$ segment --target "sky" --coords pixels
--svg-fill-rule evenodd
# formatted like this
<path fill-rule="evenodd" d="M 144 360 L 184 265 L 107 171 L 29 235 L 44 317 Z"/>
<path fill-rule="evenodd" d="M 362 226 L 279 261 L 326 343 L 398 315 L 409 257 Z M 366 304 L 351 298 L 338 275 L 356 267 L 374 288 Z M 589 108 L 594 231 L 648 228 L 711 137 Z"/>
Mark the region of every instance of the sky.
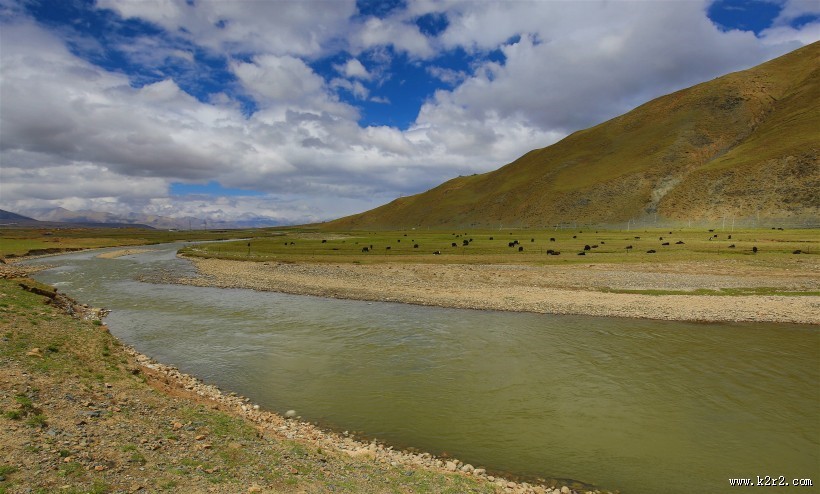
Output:
<path fill-rule="evenodd" d="M 47 208 L 198 217 L 211 221 L 262 220 L 276 225 L 323 221 L 370 209 L 402 196 L 422 192 L 454 177 L 494 170 L 532 149 L 548 146 L 573 132 L 612 118 L 654 98 L 731 72 L 748 68 L 820 39 L 820 0 L 549 1 L 365 0 L 0 0 L 0 208 L 24 214 Z"/>

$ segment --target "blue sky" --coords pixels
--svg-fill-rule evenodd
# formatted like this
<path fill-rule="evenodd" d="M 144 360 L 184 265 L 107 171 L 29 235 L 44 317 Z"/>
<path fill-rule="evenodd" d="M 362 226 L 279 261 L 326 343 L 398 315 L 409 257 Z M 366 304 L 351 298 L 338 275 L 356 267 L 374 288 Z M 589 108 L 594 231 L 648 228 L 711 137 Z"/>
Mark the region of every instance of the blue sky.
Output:
<path fill-rule="evenodd" d="M 494 1 L 276 1 L 126 0 L 26 1 L 0 0 L 1 77 L 0 84 L 0 208 L 29 213 L 47 207 L 197 216 L 212 220 L 260 218 L 275 224 L 324 220 L 375 207 L 396 197 L 422 191 L 454 176 L 493 170 L 531 149 L 552 144 L 572 132 L 611 118 L 657 96 L 767 60 L 820 39 L 820 6 L 812 1 Z"/>

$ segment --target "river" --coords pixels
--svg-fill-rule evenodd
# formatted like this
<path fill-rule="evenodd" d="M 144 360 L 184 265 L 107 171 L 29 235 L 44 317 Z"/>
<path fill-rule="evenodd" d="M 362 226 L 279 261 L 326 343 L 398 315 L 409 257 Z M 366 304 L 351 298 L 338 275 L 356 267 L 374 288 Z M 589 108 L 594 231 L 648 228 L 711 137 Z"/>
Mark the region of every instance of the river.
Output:
<path fill-rule="evenodd" d="M 571 479 L 626 493 L 730 492 L 729 479 L 765 476 L 812 479 L 815 486 L 795 490 L 818 493 L 820 481 L 820 331 L 816 326 L 777 324 L 712 324 L 445 309 L 388 303 L 339 300 L 237 289 L 220 289 L 138 282 L 136 277 L 162 270 L 194 273 L 191 264 L 174 256 L 181 243 L 147 247 L 152 251 L 109 260 L 95 257 L 103 251 L 90 251 L 32 261 L 57 266 L 34 276 L 85 303 L 113 310 L 106 321 L 114 335 L 141 352 L 227 390 L 235 391 L 274 411 L 296 410 L 304 419 L 338 430 L 348 430 L 392 444 L 451 456 L 487 469 L 532 477 Z"/>

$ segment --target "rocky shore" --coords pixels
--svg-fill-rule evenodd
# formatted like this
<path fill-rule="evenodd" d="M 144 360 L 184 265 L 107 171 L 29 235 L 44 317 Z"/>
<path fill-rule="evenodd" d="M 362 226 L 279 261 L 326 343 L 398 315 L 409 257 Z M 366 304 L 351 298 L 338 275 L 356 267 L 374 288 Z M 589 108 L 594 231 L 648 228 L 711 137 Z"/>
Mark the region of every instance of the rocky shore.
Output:
<path fill-rule="evenodd" d="M 423 305 L 473 309 L 697 321 L 740 321 L 820 324 L 820 296 L 808 294 L 798 295 L 767 295 L 766 292 L 820 292 L 820 265 L 809 263 L 778 266 L 751 266 L 724 261 L 691 263 L 649 264 L 600 264 L 556 266 L 427 264 L 321 264 L 270 262 L 255 262 L 192 258 L 200 275 L 192 278 L 162 277 L 153 281 L 175 282 L 201 286 L 229 287 L 358 300 L 399 302 Z M 697 294 L 703 290 L 712 291 L 709 295 Z"/>

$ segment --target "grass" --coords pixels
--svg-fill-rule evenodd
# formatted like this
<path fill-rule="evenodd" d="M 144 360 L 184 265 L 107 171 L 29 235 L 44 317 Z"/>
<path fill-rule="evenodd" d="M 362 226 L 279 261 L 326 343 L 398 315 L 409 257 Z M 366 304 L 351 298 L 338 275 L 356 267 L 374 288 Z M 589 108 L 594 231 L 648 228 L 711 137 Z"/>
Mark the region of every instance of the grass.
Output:
<path fill-rule="evenodd" d="M 717 260 L 734 260 L 746 263 L 775 265 L 784 260 L 794 261 L 815 259 L 820 250 L 820 231 L 811 229 L 791 230 L 747 229 L 709 231 L 700 229 L 578 230 L 460 230 L 321 232 L 305 229 L 277 230 L 278 236 L 257 236 L 251 240 L 203 244 L 186 247 L 180 251 L 187 256 L 264 262 L 405 263 L 513 264 L 551 265 L 555 264 L 626 263 L 660 263 Z M 548 255 L 549 250 L 558 251 L 560 255 Z M 509 247 L 509 242 L 519 242 L 513 247 Z M 801 250 L 803 254 L 792 254 L 796 250 Z"/>
<path fill-rule="evenodd" d="M 35 249 L 83 249 L 122 246 L 129 246 L 164 243 L 180 241 L 209 240 L 220 240 L 252 236 L 254 230 L 208 230 L 174 231 L 131 228 L 69 228 L 53 229 L 31 228 L 0 228 L 0 257 L 22 256 Z"/>
<path fill-rule="evenodd" d="M 45 415 L 41 414 L 36 414 L 31 416 L 26 420 L 26 424 L 31 427 L 38 428 L 44 428 L 48 425 L 46 419 Z"/>

